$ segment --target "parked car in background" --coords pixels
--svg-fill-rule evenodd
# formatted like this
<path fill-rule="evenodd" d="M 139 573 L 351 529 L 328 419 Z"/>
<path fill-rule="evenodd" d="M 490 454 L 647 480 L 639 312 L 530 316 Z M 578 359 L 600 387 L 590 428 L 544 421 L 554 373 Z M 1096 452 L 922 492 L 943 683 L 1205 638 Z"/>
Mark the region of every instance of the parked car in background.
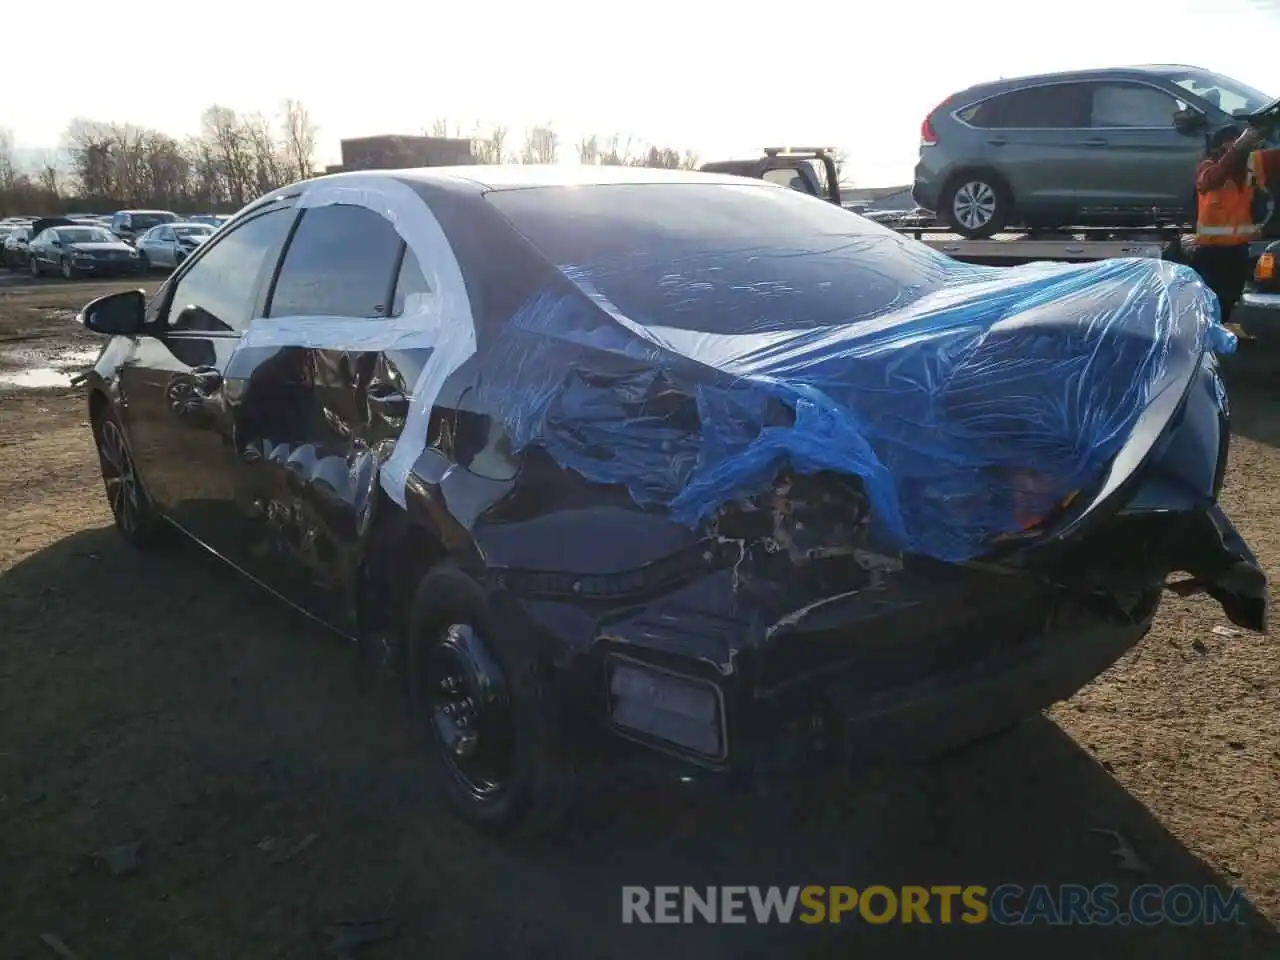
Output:
<path fill-rule="evenodd" d="M 110 231 L 123 240 L 130 241 L 155 226 L 166 223 L 171 223 L 180 219 L 177 214 L 170 211 L 152 210 L 124 210 L 113 213 L 110 226 Z"/>
<path fill-rule="evenodd" d="M 161 268 L 172 269 L 181 264 L 196 248 L 213 234 L 214 228 L 208 224 L 185 221 L 179 221 L 169 224 L 164 224 L 152 228 L 137 238 L 135 244 L 142 262 L 142 269 Z"/>
<path fill-rule="evenodd" d="M 1205 152 L 1206 137 L 1220 127 L 1265 107 L 1273 98 L 1238 81 L 1194 66 L 1156 65 L 1038 75 L 983 84 L 953 94 L 927 115 L 921 126 L 920 151 L 912 193 L 915 202 L 968 238 L 986 238 L 1011 225 L 1050 227 L 1069 225 L 1140 226 L 1157 221 L 1191 224 L 1195 215 L 1194 168 Z"/>
<path fill-rule="evenodd" d="M 47 272 L 58 271 L 66 280 L 85 275 L 116 276 L 141 273 L 141 260 L 137 251 L 104 228 L 96 225 L 63 225 L 46 228 L 35 235 L 30 242 L 28 250 L 28 271 L 36 278 Z"/>
<path fill-rule="evenodd" d="M 196 214 L 186 218 L 187 222 L 202 223 L 212 227 L 216 229 L 226 222 L 230 219 L 230 215 L 204 214 Z"/>
<path fill-rule="evenodd" d="M 26 270 L 27 249 L 31 234 L 30 224 L 22 224 L 13 228 L 0 242 L 0 264 L 9 270 Z"/>
<path fill-rule="evenodd" d="M 1253 276 L 1232 313 L 1231 320 L 1241 328 L 1245 334 L 1255 339 L 1273 344 L 1280 342 L 1280 240 L 1269 243 L 1255 262 Z"/>
<path fill-rule="evenodd" d="M 32 239 L 43 231 L 51 227 L 73 225 L 75 222 L 64 216 L 33 218 L 21 228 L 13 232 L 5 242 L 4 251 L 4 265 L 11 270 L 27 270 L 29 266 L 29 245 Z"/>

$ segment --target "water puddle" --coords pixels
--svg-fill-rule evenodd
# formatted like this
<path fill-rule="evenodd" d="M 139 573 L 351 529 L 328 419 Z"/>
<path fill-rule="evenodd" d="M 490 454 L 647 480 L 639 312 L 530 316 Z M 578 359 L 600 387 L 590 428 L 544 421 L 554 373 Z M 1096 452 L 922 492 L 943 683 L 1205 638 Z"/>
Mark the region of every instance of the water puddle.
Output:
<path fill-rule="evenodd" d="M 0 385 L 5 386 L 30 389 L 51 388 L 70 386 L 72 376 L 94 363 L 99 353 L 97 348 L 64 351 L 48 358 L 44 366 L 32 367 L 10 372 L 0 371 Z"/>

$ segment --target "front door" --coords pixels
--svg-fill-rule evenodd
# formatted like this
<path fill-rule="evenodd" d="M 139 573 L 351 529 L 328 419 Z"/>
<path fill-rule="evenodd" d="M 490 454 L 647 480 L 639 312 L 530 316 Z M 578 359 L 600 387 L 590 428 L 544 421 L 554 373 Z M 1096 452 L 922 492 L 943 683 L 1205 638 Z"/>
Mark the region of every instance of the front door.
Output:
<path fill-rule="evenodd" d="M 1203 139 L 1197 134 L 1183 134 L 1174 125 L 1175 115 L 1187 105 L 1157 87 L 1135 82 L 1107 82 L 1092 84 L 1090 142 L 1099 153 L 1098 162 L 1087 168 L 1091 181 L 1092 206 L 1132 214 L 1150 215 L 1154 209 L 1162 214 L 1187 214 L 1190 198 L 1194 196 L 1195 168 L 1203 153 Z"/>
<path fill-rule="evenodd" d="M 260 302 L 294 216 L 292 208 L 280 204 L 247 219 L 209 244 L 163 287 L 150 306 L 149 334 L 135 339 L 131 356 L 119 370 L 126 429 L 143 482 L 161 510 L 196 538 L 238 565 L 244 561 L 242 516 L 236 505 L 238 472 L 232 401 L 239 388 L 231 361 L 240 351 L 242 335 Z"/>

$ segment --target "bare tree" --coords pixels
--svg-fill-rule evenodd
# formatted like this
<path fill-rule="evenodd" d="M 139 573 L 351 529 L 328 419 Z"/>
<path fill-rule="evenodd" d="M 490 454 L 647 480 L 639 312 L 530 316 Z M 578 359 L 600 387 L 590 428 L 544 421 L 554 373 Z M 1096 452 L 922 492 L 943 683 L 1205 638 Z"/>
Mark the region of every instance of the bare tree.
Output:
<path fill-rule="evenodd" d="M 314 171 L 314 159 L 317 129 L 306 109 L 300 101 L 288 99 L 283 103 L 284 155 L 292 178 L 303 179 L 310 177 Z"/>
<path fill-rule="evenodd" d="M 184 145 L 183 152 L 188 162 L 190 171 L 188 188 L 194 203 L 206 209 L 213 209 L 228 203 L 224 180 L 220 175 L 218 161 L 211 143 L 206 137 L 190 137 Z"/>
<path fill-rule="evenodd" d="M 12 135 L 0 128 L 0 212 L 53 212 L 73 206 L 153 206 L 177 210 L 215 210 L 243 206 L 248 200 L 292 180 L 312 175 L 317 131 L 301 101 L 285 100 L 275 120 L 256 114 L 239 114 L 227 107 L 212 105 L 201 116 L 201 134 L 179 141 L 164 132 L 125 122 L 103 122 L 86 118 L 73 118 L 64 135 L 65 160 L 48 155 L 28 176 L 18 168 Z M 559 136 L 550 122 L 528 128 L 519 150 L 512 150 L 506 126 L 473 124 L 469 136 L 457 121 L 442 119 L 433 122 L 430 133 L 470 140 L 474 158 L 482 163 L 522 162 L 546 165 L 558 161 Z M 667 147 L 643 145 L 629 137 L 589 135 L 574 145 L 580 162 L 591 164 L 696 167 L 697 155 Z"/>
<path fill-rule="evenodd" d="M 237 207 L 243 206 L 251 196 L 254 183 L 254 152 L 251 138 L 235 111 L 225 107 L 214 105 L 207 109 L 202 117 L 203 135 L 209 140 L 215 164 L 221 179 L 225 185 L 225 193 L 230 202 Z"/>
<path fill-rule="evenodd" d="M 12 132 L 6 128 L 0 128 L 0 189 L 7 193 L 13 189 L 18 173 L 15 157 L 14 142 Z"/>
<path fill-rule="evenodd" d="M 80 195 L 87 198 L 99 199 L 114 198 L 118 193 L 112 157 L 113 138 L 110 125 L 85 118 L 75 118 L 69 123 L 64 139 L 71 158 L 72 176 L 76 180 Z"/>
<path fill-rule="evenodd" d="M 494 125 L 486 128 L 478 123 L 472 136 L 472 152 L 478 164 L 501 164 L 509 161 L 505 152 L 507 129 L 500 125 Z"/>
<path fill-rule="evenodd" d="M 686 149 L 682 154 L 679 166 L 683 169 L 688 170 L 698 170 L 700 158 L 697 153 Z"/>
<path fill-rule="evenodd" d="M 41 189 L 53 197 L 61 197 L 63 184 L 63 172 L 57 154 L 51 151 L 46 151 L 37 173 L 37 181 Z"/>
<path fill-rule="evenodd" d="M 438 118 L 432 122 L 428 132 L 429 136 L 445 138 L 464 138 L 463 127 L 459 121 L 446 118 Z"/>
<path fill-rule="evenodd" d="M 143 203 L 149 194 L 147 158 L 147 143 L 150 131 L 129 123 L 112 123 L 109 128 L 109 155 L 110 165 L 114 173 L 115 192 L 119 199 L 131 206 Z"/>
<path fill-rule="evenodd" d="M 608 148 L 600 152 L 599 164 L 606 165 L 619 166 L 632 165 L 634 158 L 634 150 L 632 138 L 628 136 L 625 140 L 618 134 L 614 134 L 610 139 Z"/>
<path fill-rule="evenodd" d="M 191 162 L 181 144 L 172 137 L 158 131 L 148 131 L 144 143 L 148 203 L 165 208 L 179 206 L 190 198 Z"/>
<path fill-rule="evenodd" d="M 241 118 L 241 123 L 253 157 L 252 162 L 253 175 L 252 182 L 254 195 L 264 194 L 289 181 L 288 164 L 280 145 L 276 141 L 271 121 L 262 115 L 255 114 Z"/>
<path fill-rule="evenodd" d="M 650 145 L 643 154 L 636 158 L 634 165 L 655 168 L 675 169 L 679 168 L 681 161 L 681 155 L 678 151 L 668 147 L 660 147 Z"/>
<path fill-rule="evenodd" d="M 532 127 L 527 130 L 521 159 L 524 164 L 550 164 L 556 162 L 558 155 L 558 135 L 549 123 Z"/>

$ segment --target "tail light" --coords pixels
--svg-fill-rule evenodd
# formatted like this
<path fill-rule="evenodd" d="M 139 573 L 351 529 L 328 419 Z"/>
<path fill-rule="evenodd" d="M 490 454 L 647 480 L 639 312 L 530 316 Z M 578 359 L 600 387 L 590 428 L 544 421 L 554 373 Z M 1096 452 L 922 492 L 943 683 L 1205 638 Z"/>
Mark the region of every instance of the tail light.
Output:
<path fill-rule="evenodd" d="M 1266 282 L 1275 279 L 1275 254 L 1271 252 L 1266 252 L 1259 256 L 1255 266 L 1254 275 L 1254 279 L 1259 282 Z"/>
<path fill-rule="evenodd" d="M 920 146 L 936 145 L 937 141 L 937 135 L 932 123 L 932 113 L 926 116 L 922 122 L 920 130 Z"/>

